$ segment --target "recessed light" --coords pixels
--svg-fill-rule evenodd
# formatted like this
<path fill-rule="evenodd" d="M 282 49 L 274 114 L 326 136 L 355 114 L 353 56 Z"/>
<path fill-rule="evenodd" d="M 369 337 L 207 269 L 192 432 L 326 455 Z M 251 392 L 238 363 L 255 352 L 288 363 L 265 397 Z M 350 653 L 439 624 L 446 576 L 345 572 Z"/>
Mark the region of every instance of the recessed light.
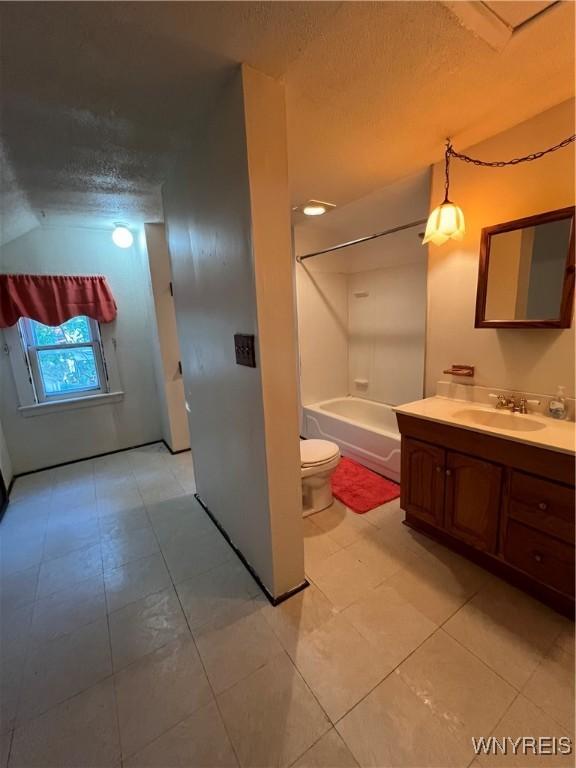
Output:
<path fill-rule="evenodd" d="M 132 246 L 133 242 L 133 236 L 129 229 L 124 225 L 116 224 L 112 234 L 112 238 L 115 245 L 121 248 L 128 248 Z"/>
<path fill-rule="evenodd" d="M 299 206 L 294 207 L 293 210 L 300 212 L 308 216 L 319 216 L 328 212 L 336 206 L 333 204 L 322 201 L 314 200 L 308 200 L 307 202 Z"/>

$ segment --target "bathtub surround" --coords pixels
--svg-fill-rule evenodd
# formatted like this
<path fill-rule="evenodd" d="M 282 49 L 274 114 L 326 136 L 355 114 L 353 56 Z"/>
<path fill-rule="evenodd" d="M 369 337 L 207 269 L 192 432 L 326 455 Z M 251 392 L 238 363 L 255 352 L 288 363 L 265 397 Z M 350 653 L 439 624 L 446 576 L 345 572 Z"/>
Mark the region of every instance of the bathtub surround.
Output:
<path fill-rule="evenodd" d="M 298 439 L 297 364 L 294 334 L 293 270 L 290 233 L 283 86 L 244 65 L 235 70 L 198 135 L 194 138 L 164 189 L 166 224 L 173 271 L 176 313 L 198 494 L 274 598 L 304 583 Z M 235 364 L 234 337 L 237 332 L 257 336 L 257 368 L 249 368 Z"/>
<path fill-rule="evenodd" d="M 124 396 L 120 402 L 92 407 L 66 409 L 31 418 L 23 418 L 18 411 L 18 401 L 10 361 L 4 354 L 0 354 L 0 416 L 15 475 L 22 473 L 159 440 L 161 432 L 157 392 L 153 368 L 150 362 L 152 354 L 153 318 L 146 256 L 135 244 L 129 249 L 119 249 L 112 242 L 110 230 L 66 227 L 39 227 L 2 246 L 0 250 L 0 272 L 47 274 L 105 274 L 118 306 L 118 315 L 111 330 L 117 342 L 117 366 Z"/>
<path fill-rule="evenodd" d="M 426 253 L 418 236 L 418 227 L 309 259 L 296 265 L 301 376 L 301 398 L 304 405 L 350 395 L 390 404 L 405 402 L 422 396 L 423 385 L 426 306 Z M 429 175 L 428 171 L 399 181 L 362 199 L 331 212 L 324 220 L 297 224 L 295 228 L 296 254 L 313 252 L 332 245 L 423 218 L 427 214 L 429 195 Z"/>
<path fill-rule="evenodd" d="M 156 332 L 154 336 L 154 363 L 159 400 L 163 439 L 173 453 L 189 449 L 190 445 L 182 375 L 179 368 L 180 360 L 180 349 L 178 341 L 172 285 L 172 274 L 164 224 L 160 223 L 151 223 L 144 226 L 145 242 L 150 272 L 151 286 L 156 324 Z"/>
<path fill-rule="evenodd" d="M 451 191 L 466 215 L 466 235 L 461 243 L 451 241 L 442 246 L 429 248 L 427 337 L 426 348 L 426 394 L 432 395 L 441 372 L 455 361 L 476 365 L 476 374 L 473 383 L 488 387 L 498 385 L 513 390 L 554 393 L 558 384 L 566 385 L 567 396 L 575 395 L 575 368 L 574 364 L 575 328 L 563 330 L 539 329 L 475 329 L 474 323 L 481 228 L 575 204 L 574 176 L 575 148 L 573 144 L 559 152 L 548 155 L 537 162 L 496 170 L 475 168 L 465 163 L 453 163 L 451 167 Z M 471 156 L 489 159 L 514 157 L 527 154 L 543 146 L 550 146 L 574 131 L 575 102 L 571 99 L 509 130 L 466 150 Z M 444 163 L 434 166 L 432 200 L 442 195 Z"/>

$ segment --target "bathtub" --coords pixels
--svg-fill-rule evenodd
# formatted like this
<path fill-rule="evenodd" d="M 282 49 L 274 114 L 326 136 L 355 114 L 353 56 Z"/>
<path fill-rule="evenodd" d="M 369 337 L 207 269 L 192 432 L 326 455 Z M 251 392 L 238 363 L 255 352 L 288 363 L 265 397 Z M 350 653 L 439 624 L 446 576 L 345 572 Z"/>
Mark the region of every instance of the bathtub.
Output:
<path fill-rule="evenodd" d="M 303 436 L 307 438 L 316 438 L 330 440 L 338 444 L 343 455 L 356 460 L 371 469 L 397 482 L 400 478 L 400 436 L 395 415 L 391 406 L 350 396 L 345 398 L 338 398 L 303 407 Z"/>

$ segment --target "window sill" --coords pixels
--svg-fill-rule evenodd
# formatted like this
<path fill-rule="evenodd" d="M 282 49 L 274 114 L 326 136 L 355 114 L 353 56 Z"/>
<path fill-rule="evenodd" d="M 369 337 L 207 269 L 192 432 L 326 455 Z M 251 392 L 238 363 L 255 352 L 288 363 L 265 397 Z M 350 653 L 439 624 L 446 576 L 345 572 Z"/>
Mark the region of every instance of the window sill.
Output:
<path fill-rule="evenodd" d="M 82 408 L 113 404 L 122 400 L 124 396 L 123 390 L 114 392 L 50 402 L 45 402 L 33 405 L 19 406 L 18 409 L 22 416 L 28 418 L 61 411 L 73 410 Z"/>

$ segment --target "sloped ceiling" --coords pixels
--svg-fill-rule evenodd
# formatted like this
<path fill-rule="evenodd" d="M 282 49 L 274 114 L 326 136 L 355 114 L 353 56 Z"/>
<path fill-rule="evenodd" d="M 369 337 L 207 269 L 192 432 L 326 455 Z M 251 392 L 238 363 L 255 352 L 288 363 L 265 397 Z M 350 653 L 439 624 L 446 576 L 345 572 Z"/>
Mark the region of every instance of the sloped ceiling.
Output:
<path fill-rule="evenodd" d="M 439 2 L 160 2 L 134 3 L 34 2 L 0 4 L 2 67 L 1 140 L 9 181 L 2 184 L 3 232 L 10 237 L 37 220 L 48 223 L 79 222 L 108 226 L 118 219 L 130 223 L 161 218 L 159 191 L 172 151 L 190 132 L 237 62 L 243 61 L 286 82 L 291 181 L 294 204 L 311 197 L 343 204 L 440 159 L 445 135 L 451 135 L 459 148 L 478 141 L 573 96 L 574 48 L 574 3 L 559 3 L 520 29 L 499 53 Z"/>

